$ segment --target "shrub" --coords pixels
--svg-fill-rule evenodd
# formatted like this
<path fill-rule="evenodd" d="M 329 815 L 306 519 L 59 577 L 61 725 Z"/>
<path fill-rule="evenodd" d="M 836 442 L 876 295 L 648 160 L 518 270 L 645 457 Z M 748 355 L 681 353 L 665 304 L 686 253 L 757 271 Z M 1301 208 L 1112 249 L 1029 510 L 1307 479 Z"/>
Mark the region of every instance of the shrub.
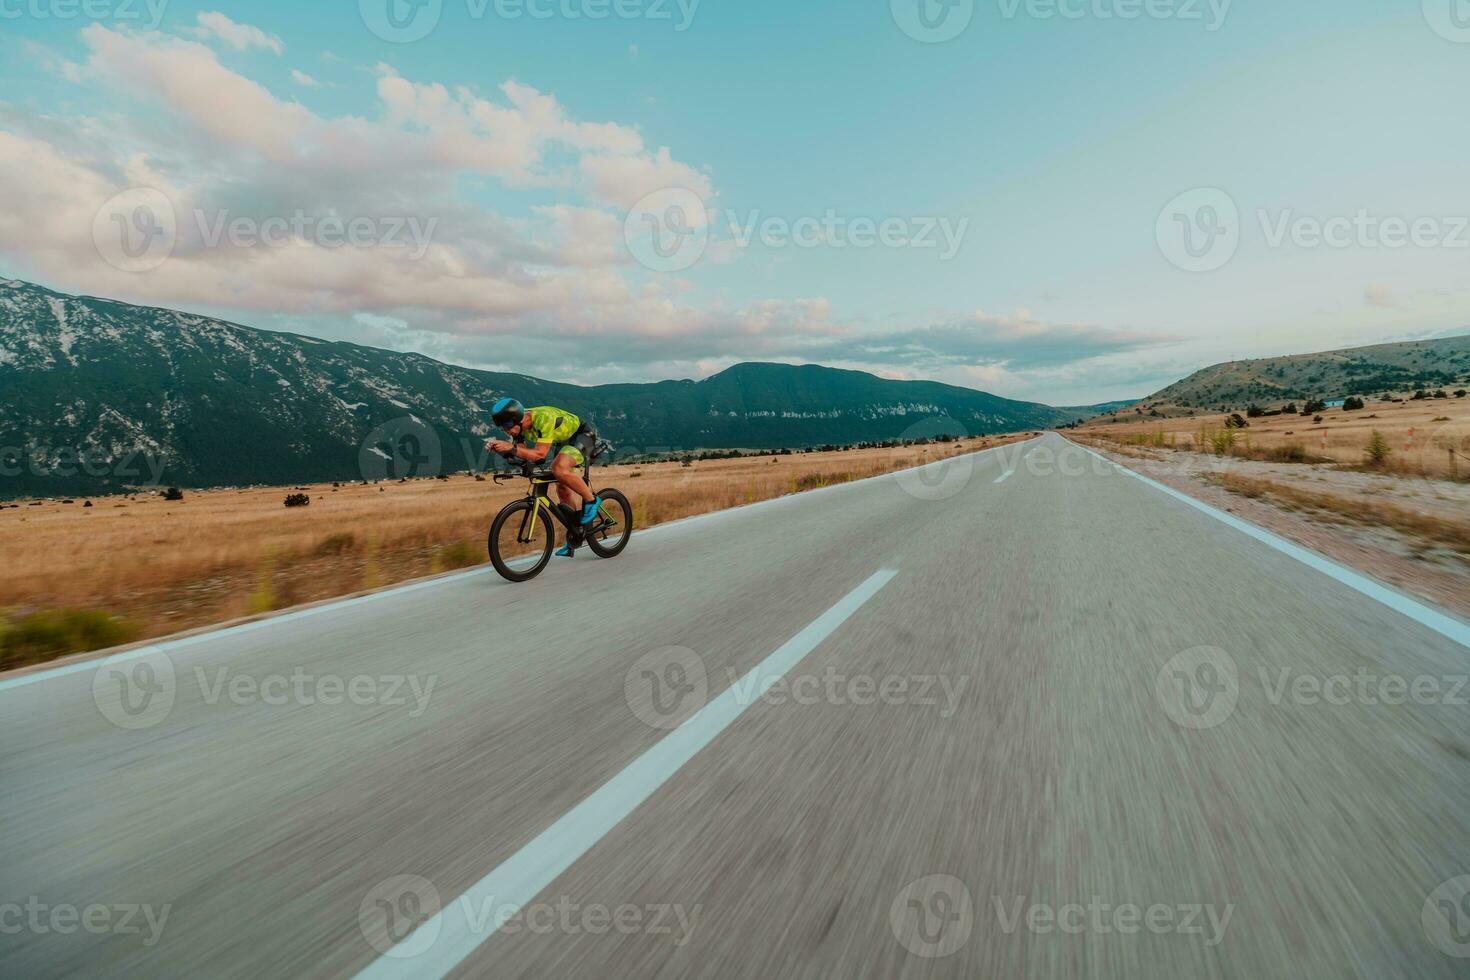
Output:
<path fill-rule="evenodd" d="M 276 592 L 274 580 L 275 561 L 273 556 L 268 556 L 258 566 L 255 589 L 246 600 L 247 613 L 254 615 L 269 612 L 287 605 Z"/>
<path fill-rule="evenodd" d="M 1365 450 L 1365 458 L 1368 465 L 1376 468 L 1384 465 L 1392 452 L 1389 442 L 1379 430 L 1373 430 L 1368 445 Z"/>
<path fill-rule="evenodd" d="M 340 555 L 354 550 L 356 544 L 355 535 L 351 530 L 329 534 L 318 543 L 315 549 L 315 553 L 320 556 L 333 555 Z"/>
<path fill-rule="evenodd" d="M 1237 413 L 1233 413 L 1226 419 L 1225 424 L 1226 428 L 1243 429 L 1247 428 L 1249 424 L 1244 417 Z"/>
<path fill-rule="evenodd" d="M 46 661 L 69 654 L 94 650 L 126 643 L 136 638 L 140 631 L 137 625 L 126 619 L 98 610 L 65 608 L 32 613 L 7 623 L 0 619 L 0 666 L 11 667 Z"/>
<path fill-rule="evenodd" d="M 1250 418 L 1260 418 L 1265 414 L 1265 410 L 1261 407 L 1252 403 L 1247 410 L 1247 416 Z"/>
<path fill-rule="evenodd" d="M 1355 397 L 1349 397 L 1344 400 L 1343 409 L 1345 411 L 1361 410 L 1365 407 L 1365 403 L 1361 398 Z"/>
<path fill-rule="evenodd" d="M 1235 432 L 1229 428 L 1216 428 L 1208 426 L 1202 426 L 1196 436 L 1196 444 L 1198 449 L 1203 452 L 1210 452 L 1221 456 L 1229 454 L 1233 450 L 1235 443 Z"/>
<path fill-rule="evenodd" d="M 168 487 L 163 494 L 163 499 L 167 501 L 181 501 L 185 498 L 182 491 L 179 487 Z"/>
<path fill-rule="evenodd" d="M 1310 457 L 1302 443 L 1293 442 L 1282 445 L 1273 449 L 1270 453 L 1270 457 L 1273 461 L 1289 463 L 1307 463 Z"/>
<path fill-rule="evenodd" d="M 309 505 L 310 499 L 308 495 L 303 493 L 294 493 L 287 495 L 284 499 L 284 506 L 289 508 Z"/>
<path fill-rule="evenodd" d="M 468 541 L 458 541 L 441 547 L 435 551 L 431 564 L 434 570 L 452 570 L 476 565 L 485 559 L 485 554 L 480 548 Z"/>
<path fill-rule="evenodd" d="M 1300 414 L 1303 416 L 1312 415 L 1326 410 L 1326 406 L 1325 402 L 1319 399 L 1312 399 L 1305 403 Z"/>

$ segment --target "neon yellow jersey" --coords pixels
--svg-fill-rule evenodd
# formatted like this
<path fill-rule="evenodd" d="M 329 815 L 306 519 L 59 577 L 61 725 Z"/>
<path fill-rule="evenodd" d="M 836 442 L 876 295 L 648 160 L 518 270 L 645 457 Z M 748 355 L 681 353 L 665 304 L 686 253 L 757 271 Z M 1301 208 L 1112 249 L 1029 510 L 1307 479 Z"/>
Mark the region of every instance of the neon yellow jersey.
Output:
<path fill-rule="evenodd" d="M 532 445 L 543 443 L 561 444 L 567 442 L 576 432 L 581 424 L 580 419 L 571 413 L 551 406 L 542 406 L 529 408 L 530 422 L 522 434 L 527 444 Z"/>

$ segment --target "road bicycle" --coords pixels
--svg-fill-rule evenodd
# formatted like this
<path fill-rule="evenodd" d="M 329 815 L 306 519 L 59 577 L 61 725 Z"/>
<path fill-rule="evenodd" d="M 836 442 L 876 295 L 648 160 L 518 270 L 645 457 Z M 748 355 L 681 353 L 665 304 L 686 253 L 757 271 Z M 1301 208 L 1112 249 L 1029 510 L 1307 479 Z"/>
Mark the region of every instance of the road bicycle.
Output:
<path fill-rule="evenodd" d="M 531 463 L 521 463 L 514 471 L 495 474 L 492 478 L 497 484 L 520 477 L 529 480 L 527 496 L 506 505 L 492 521 L 486 546 L 492 563 L 501 576 L 512 582 L 522 582 L 532 579 L 544 569 L 552 557 L 556 537 L 552 518 L 566 527 L 566 537 L 573 547 L 587 546 L 600 558 L 611 558 L 620 554 L 627 545 L 633 529 L 633 512 L 627 497 L 616 489 L 608 488 L 594 491 L 602 500 L 597 517 L 587 526 L 580 525 L 581 510 L 550 500 L 550 489 L 556 482 L 550 471 Z M 583 476 L 590 486 L 591 460 L 610 447 L 600 442 L 584 459 Z"/>

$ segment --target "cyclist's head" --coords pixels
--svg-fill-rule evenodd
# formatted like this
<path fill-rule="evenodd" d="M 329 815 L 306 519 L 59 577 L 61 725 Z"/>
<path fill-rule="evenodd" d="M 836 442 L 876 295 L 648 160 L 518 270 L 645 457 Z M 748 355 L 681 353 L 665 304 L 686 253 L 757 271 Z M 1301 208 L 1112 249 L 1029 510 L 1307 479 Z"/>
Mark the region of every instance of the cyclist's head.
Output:
<path fill-rule="evenodd" d="M 503 430 L 508 431 L 512 428 L 520 425 L 526 414 L 525 408 L 518 400 L 508 397 L 503 397 L 493 404 L 492 411 L 492 418 L 495 424 Z"/>

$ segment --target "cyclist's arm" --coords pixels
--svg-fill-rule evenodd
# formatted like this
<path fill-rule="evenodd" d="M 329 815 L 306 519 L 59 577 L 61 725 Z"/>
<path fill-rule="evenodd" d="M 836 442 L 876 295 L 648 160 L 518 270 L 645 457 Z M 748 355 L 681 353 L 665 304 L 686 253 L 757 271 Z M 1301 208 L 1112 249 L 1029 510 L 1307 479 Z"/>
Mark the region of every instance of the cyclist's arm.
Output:
<path fill-rule="evenodd" d="M 542 462 L 548 455 L 552 447 L 552 442 L 539 442 L 533 447 L 517 447 L 517 457 L 530 462 Z"/>

